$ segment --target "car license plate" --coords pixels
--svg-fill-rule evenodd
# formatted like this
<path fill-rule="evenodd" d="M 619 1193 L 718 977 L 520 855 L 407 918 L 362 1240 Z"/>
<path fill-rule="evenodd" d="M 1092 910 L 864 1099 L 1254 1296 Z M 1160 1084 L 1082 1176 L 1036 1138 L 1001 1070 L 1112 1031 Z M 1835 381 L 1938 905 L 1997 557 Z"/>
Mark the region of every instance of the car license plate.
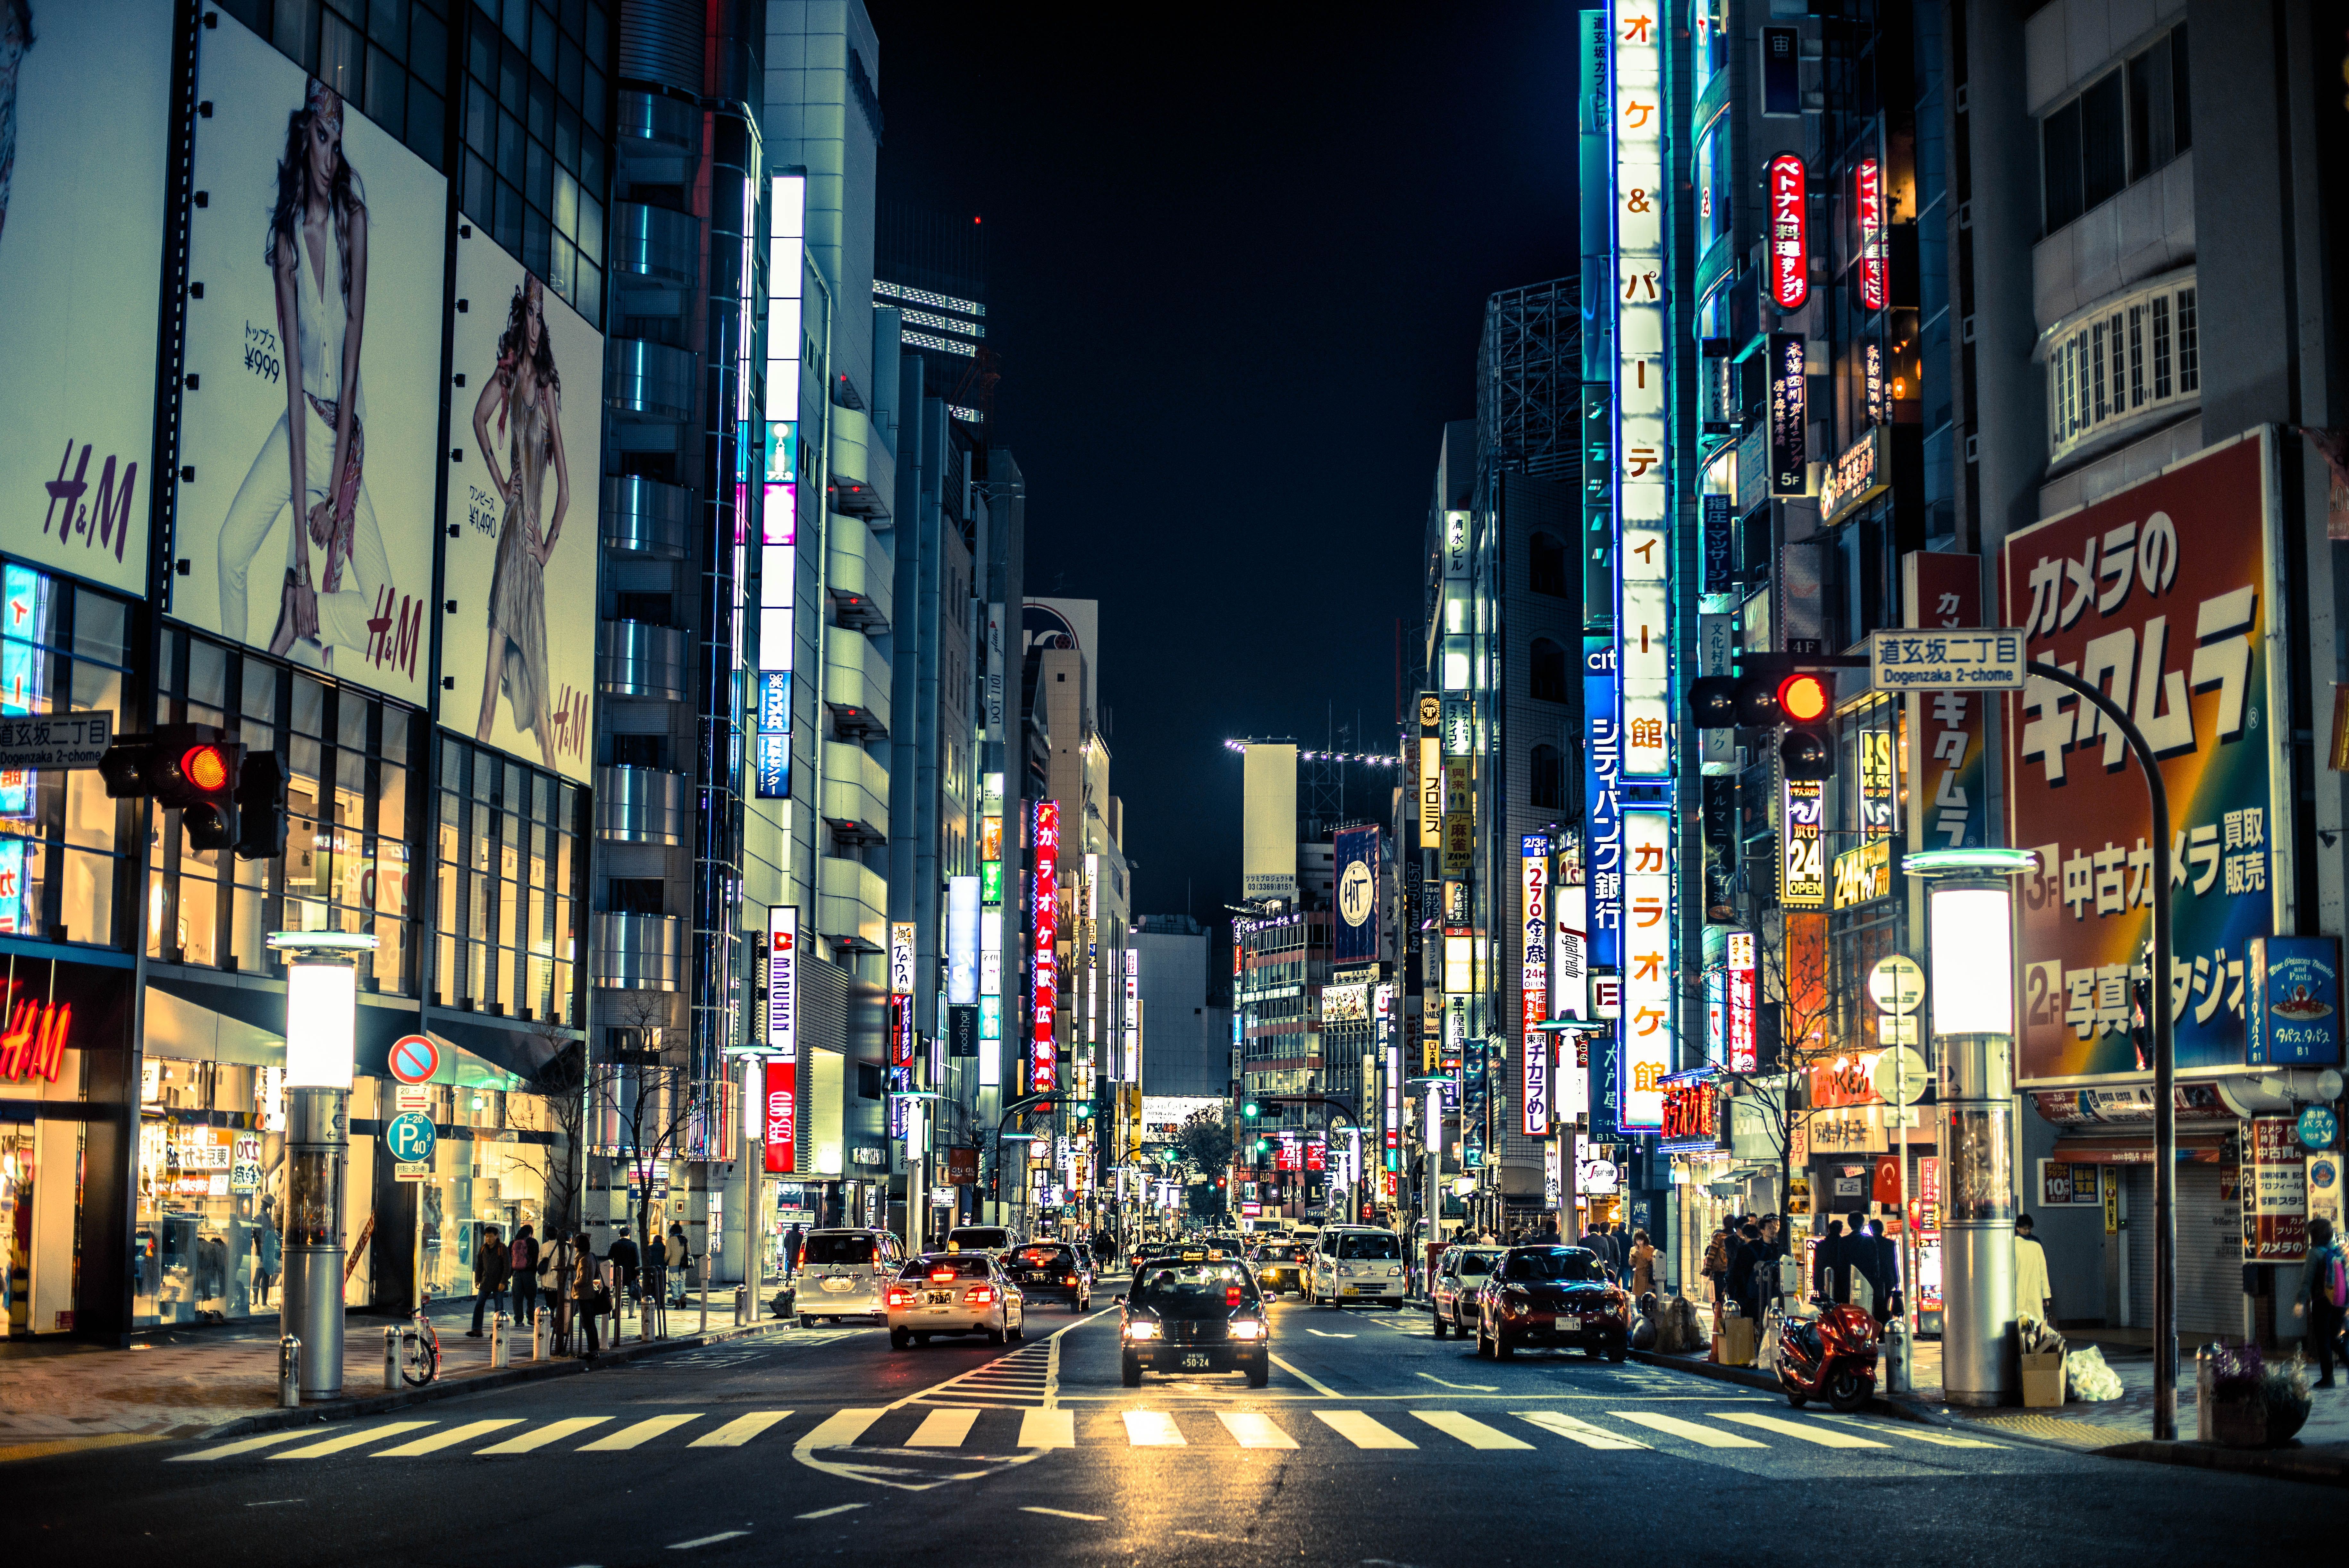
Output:
<path fill-rule="evenodd" d="M 944 1304 L 951 1303 L 953 1298 L 951 1291 L 933 1291 L 926 1293 L 928 1302 L 933 1304 Z"/>
<path fill-rule="evenodd" d="M 1342 1294 L 1351 1295 L 1358 1293 L 1359 1287 L 1352 1285 L 1342 1286 Z"/>
<path fill-rule="evenodd" d="M 1210 1366 L 1211 1357 L 1204 1353 L 1193 1352 L 1185 1354 L 1180 1364 L 1186 1369 L 1206 1369 Z"/>
<path fill-rule="evenodd" d="M 828 1277 L 822 1281 L 822 1288 L 826 1291 L 838 1292 L 844 1292 L 854 1289 L 855 1282 L 851 1279 L 840 1277 Z"/>

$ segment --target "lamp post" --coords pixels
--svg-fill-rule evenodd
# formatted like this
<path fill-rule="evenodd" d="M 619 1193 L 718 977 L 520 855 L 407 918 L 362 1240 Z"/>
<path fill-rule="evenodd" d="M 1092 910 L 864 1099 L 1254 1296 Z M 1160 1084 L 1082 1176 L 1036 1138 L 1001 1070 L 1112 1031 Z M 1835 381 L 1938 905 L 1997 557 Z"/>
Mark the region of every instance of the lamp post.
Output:
<path fill-rule="evenodd" d="M 332 931 L 286 931 L 269 934 L 265 942 L 287 965 L 285 1063 L 287 1101 L 285 1220 L 283 1231 L 282 1334 L 301 1342 L 300 1394 L 306 1398 L 333 1397 L 340 1393 L 343 1380 L 344 1191 L 348 1158 L 348 1101 L 355 1068 L 357 964 L 378 944 L 373 935 Z"/>

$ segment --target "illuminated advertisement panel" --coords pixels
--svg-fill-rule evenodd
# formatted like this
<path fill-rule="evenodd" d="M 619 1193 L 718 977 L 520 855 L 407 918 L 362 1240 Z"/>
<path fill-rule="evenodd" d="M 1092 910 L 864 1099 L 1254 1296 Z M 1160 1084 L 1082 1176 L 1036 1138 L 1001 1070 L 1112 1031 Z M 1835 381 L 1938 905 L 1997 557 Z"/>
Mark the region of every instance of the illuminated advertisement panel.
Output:
<path fill-rule="evenodd" d="M 797 441 L 801 367 L 805 176 L 775 175 L 770 181 L 769 317 L 761 523 L 756 722 L 751 742 L 754 799 L 787 799 L 791 794 L 792 677 L 795 649 L 796 509 L 800 464 Z"/>
<path fill-rule="evenodd" d="M 1617 1125 L 1626 1130 L 1654 1130 L 1661 1125 L 1663 1075 L 1671 1071 L 1677 1008 L 1672 959 L 1671 826 L 1669 813 L 1642 809 L 1625 812 L 1625 959 L 1622 976 L 1620 1080 Z"/>
<path fill-rule="evenodd" d="M 768 914 L 768 1002 L 765 1041 L 767 1051 L 796 1058 L 798 1011 L 796 960 L 798 910 L 795 906 L 771 906 Z"/>
<path fill-rule="evenodd" d="M 1727 934 L 1724 952 L 1726 984 L 1726 1063 L 1733 1073 L 1754 1072 L 1758 1064 L 1755 1007 L 1757 988 L 1756 937 L 1751 930 L 1733 930 Z"/>
<path fill-rule="evenodd" d="M 1768 282 L 1772 302 L 1782 311 L 1800 309 L 1807 300 L 1809 264 L 1807 216 L 1806 170 L 1800 157 L 1785 152 L 1770 160 L 1765 173 L 1770 230 Z"/>
<path fill-rule="evenodd" d="M 1034 971 L 1032 985 L 1032 1033 L 1029 1053 L 1029 1086 L 1031 1093 L 1050 1093 L 1059 1084 L 1054 1018 L 1058 988 L 1055 948 L 1058 936 L 1058 862 L 1059 831 L 1057 801 L 1040 800 L 1034 805 Z"/>
<path fill-rule="evenodd" d="M 948 1002 L 957 1005 L 976 1005 L 979 989 L 980 908 L 978 878 L 975 876 L 957 876 L 948 880 Z"/>
<path fill-rule="evenodd" d="M 797 1127 L 796 1062 L 789 1060 L 771 1060 L 764 1064 L 764 1169 L 771 1174 L 789 1173 L 797 1168 Z"/>
<path fill-rule="evenodd" d="M 1855 213 L 1859 230 L 1857 276 L 1859 302 L 1864 309 L 1883 309 L 1887 296 L 1887 266 L 1884 195 L 1880 166 L 1876 159 L 1863 159 L 1855 171 Z"/>
<path fill-rule="evenodd" d="M 1549 1050 L 1538 1025 L 1547 1022 L 1551 928 L 1548 847 L 1547 835 L 1532 834 L 1521 836 L 1522 945 L 1521 1001 L 1523 1127 L 1528 1137 L 1547 1137 L 1553 1110 Z"/>

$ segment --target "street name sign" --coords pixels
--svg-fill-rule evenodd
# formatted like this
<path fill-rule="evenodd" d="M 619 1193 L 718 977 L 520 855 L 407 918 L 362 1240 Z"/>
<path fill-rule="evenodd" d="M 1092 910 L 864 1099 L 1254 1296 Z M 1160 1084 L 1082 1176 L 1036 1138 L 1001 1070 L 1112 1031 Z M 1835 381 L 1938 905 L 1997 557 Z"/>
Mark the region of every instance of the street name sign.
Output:
<path fill-rule="evenodd" d="M 108 711 L 74 713 L 0 717 L 0 771 L 94 768 L 112 743 L 114 713 Z"/>
<path fill-rule="evenodd" d="M 1872 684 L 1878 690 L 1916 691 L 2022 690 L 2027 661 L 2022 628 L 1951 628 L 1922 630 L 1879 630 L 1870 634 L 1868 657 Z"/>

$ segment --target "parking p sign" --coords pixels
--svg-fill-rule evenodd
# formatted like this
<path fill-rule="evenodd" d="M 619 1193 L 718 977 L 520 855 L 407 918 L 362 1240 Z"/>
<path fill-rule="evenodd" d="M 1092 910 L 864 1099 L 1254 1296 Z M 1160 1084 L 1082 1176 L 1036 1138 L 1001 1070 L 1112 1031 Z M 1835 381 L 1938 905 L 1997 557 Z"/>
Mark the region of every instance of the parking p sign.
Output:
<path fill-rule="evenodd" d="M 395 1161 L 404 1164 L 420 1164 L 430 1161 L 437 1143 L 437 1132 L 429 1116 L 419 1112 L 404 1112 L 386 1123 L 382 1134 L 383 1141 Z"/>

